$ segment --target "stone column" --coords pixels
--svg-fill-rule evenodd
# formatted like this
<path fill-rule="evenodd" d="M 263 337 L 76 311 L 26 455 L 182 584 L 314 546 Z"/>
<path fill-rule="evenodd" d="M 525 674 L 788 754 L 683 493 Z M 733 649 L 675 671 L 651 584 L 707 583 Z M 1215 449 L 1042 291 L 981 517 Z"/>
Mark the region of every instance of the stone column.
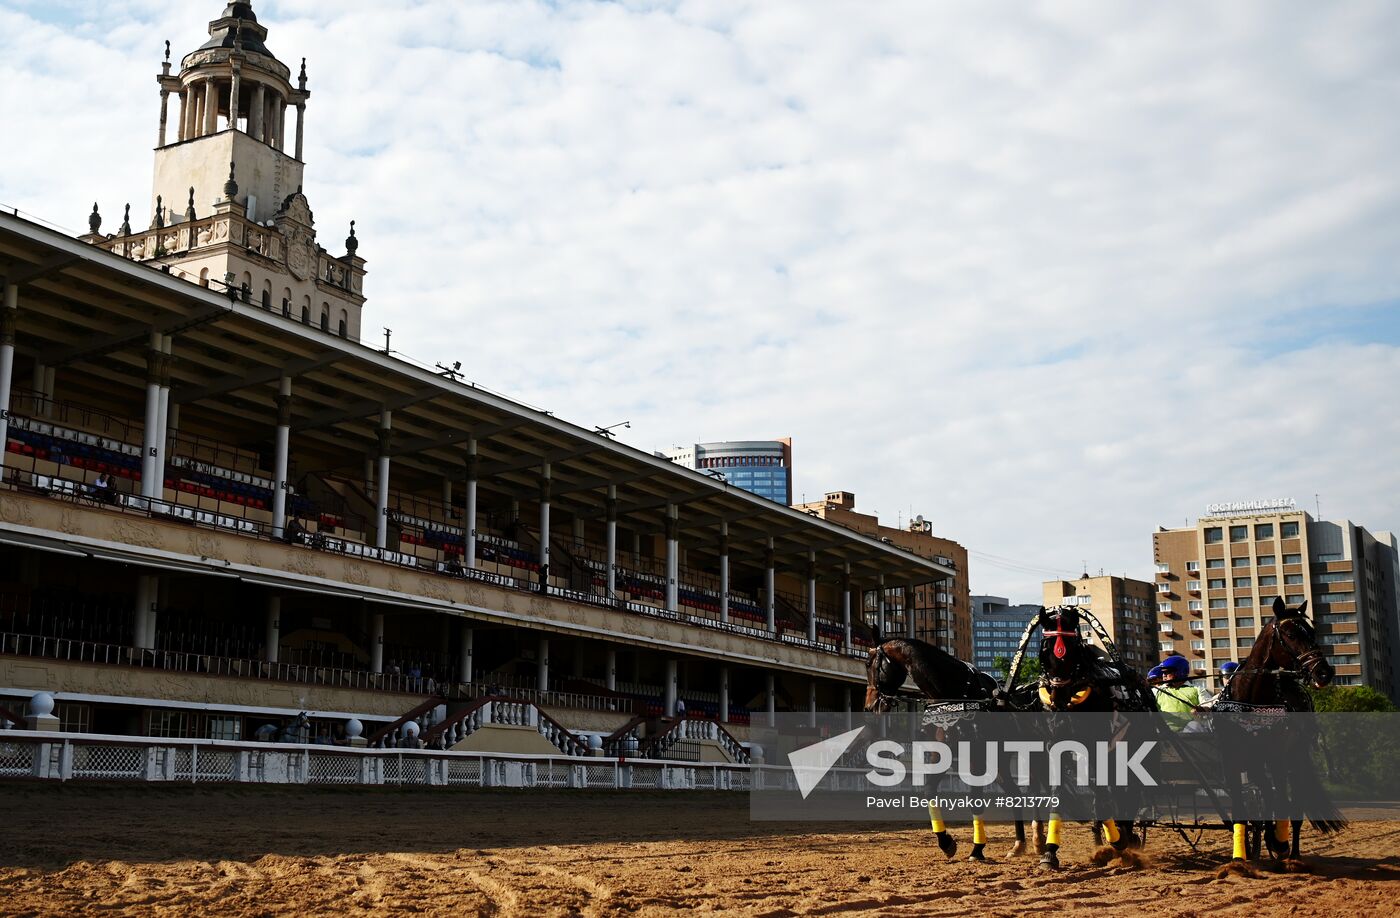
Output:
<path fill-rule="evenodd" d="M 474 630 L 464 624 L 461 632 L 460 641 L 459 681 L 463 683 L 471 683 L 474 675 Z"/>
<path fill-rule="evenodd" d="M 776 682 L 775 675 L 771 672 L 766 673 L 766 704 L 767 724 L 770 728 L 776 726 Z"/>
<path fill-rule="evenodd" d="M 304 143 L 304 130 L 305 106 L 305 102 L 299 102 L 296 106 L 297 111 L 296 122 L 295 157 L 298 161 L 303 161 Z"/>
<path fill-rule="evenodd" d="M 766 627 L 769 632 L 776 632 L 775 567 L 775 559 L 774 540 L 770 537 L 767 541 L 765 552 L 765 607 Z"/>
<path fill-rule="evenodd" d="M 266 85 L 258 81 L 255 85 L 249 115 L 249 134 L 255 139 L 262 142 L 266 142 L 265 126 L 266 104 Z"/>
<path fill-rule="evenodd" d="M 180 105 L 177 128 L 177 137 L 179 141 L 183 141 L 188 138 L 186 134 L 188 125 L 189 115 L 189 95 L 188 88 L 182 88 L 179 95 Z"/>
<path fill-rule="evenodd" d="M 721 723 L 729 723 L 730 715 L 730 684 L 729 667 L 721 664 L 719 675 L 719 718 Z"/>
<path fill-rule="evenodd" d="M 277 148 L 281 151 L 285 152 L 286 122 L 286 101 L 279 97 L 277 101 Z"/>
<path fill-rule="evenodd" d="M 281 596 L 273 595 L 268 598 L 266 613 L 265 648 L 265 661 L 274 664 L 279 662 L 280 627 Z"/>
<path fill-rule="evenodd" d="M 541 636 L 538 643 L 537 658 L 537 689 L 541 692 L 549 691 L 549 637 Z"/>
<path fill-rule="evenodd" d="M 203 106 L 203 123 L 202 136 L 210 135 L 216 132 L 218 107 L 218 93 L 216 81 L 212 78 L 205 81 L 205 86 Z"/>
<path fill-rule="evenodd" d="M 229 99 L 229 129 L 238 130 L 238 122 L 241 105 L 241 68 L 234 66 L 232 74 Z"/>
<path fill-rule="evenodd" d="M 727 521 L 721 521 L 720 528 L 719 565 L 720 621 L 727 624 L 730 620 L 730 580 L 729 541 Z"/>
<path fill-rule="evenodd" d="M 606 651 L 605 666 L 605 688 L 611 692 L 615 692 L 617 688 L 617 652 L 615 648 L 610 648 Z"/>
<path fill-rule="evenodd" d="M 676 504 L 668 504 L 665 519 L 667 586 L 665 597 L 666 610 L 673 612 L 678 611 L 679 575 L 678 513 Z"/>
<path fill-rule="evenodd" d="M 617 491 L 615 485 L 608 485 L 606 505 L 606 597 L 610 599 L 616 598 L 617 578 Z"/>
<path fill-rule="evenodd" d="M 477 509 L 478 469 L 479 465 L 476 439 L 468 439 L 468 454 L 466 460 L 466 474 L 463 523 L 465 547 L 464 566 L 469 571 L 475 568 L 477 551 Z"/>
<path fill-rule="evenodd" d="M 163 88 L 160 92 L 160 112 L 157 148 L 166 146 L 168 115 L 168 107 L 169 91 Z"/>
<path fill-rule="evenodd" d="M 170 370 L 173 346 L 173 336 L 164 335 L 161 346 L 163 357 L 160 380 L 158 428 L 158 452 L 155 458 L 154 467 L 155 476 L 152 497 L 163 500 L 165 471 L 169 452 L 170 388 Z"/>
<path fill-rule="evenodd" d="M 7 452 L 5 448 L 8 438 L 9 409 L 12 388 L 15 339 L 18 298 L 18 287 L 14 284 L 7 284 L 4 291 L 3 306 L 0 306 L 0 473 L 4 469 Z"/>
<path fill-rule="evenodd" d="M 286 508 L 288 485 L 289 442 L 291 413 L 291 377 L 283 376 L 280 381 L 277 398 L 278 422 L 275 439 L 274 480 L 272 516 L 273 536 L 278 539 L 283 537 L 286 520 Z"/>
<path fill-rule="evenodd" d="M 539 540 L 538 563 L 540 568 L 539 585 L 541 592 L 547 592 L 550 556 L 551 520 L 550 515 L 551 475 L 549 462 L 542 466 L 540 484 L 539 515 Z"/>
<path fill-rule="evenodd" d="M 678 661 L 674 658 L 665 660 L 664 715 L 673 718 L 676 714 L 676 705 L 678 694 Z"/>
<path fill-rule="evenodd" d="M 372 615 L 371 650 L 371 671 L 376 674 L 382 674 L 384 670 L 384 654 L 385 620 L 384 613 L 377 612 Z"/>
<path fill-rule="evenodd" d="M 378 435 L 379 443 L 378 464 L 376 478 L 376 510 L 377 516 L 376 547 L 383 549 L 387 546 L 389 519 L 388 510 L 390 463 L 390 452 L 392 436 L 391 423 L 391 410 L 382 408 Z"/>
<path fill-rule="evenodd" d="M 151 332 L 147 355 L 147 384 L 143 435 L 141 493 L 143 497 L 159 496 L 161 490 L 153 488 L 157 457 L 159 453 L 159 438 L 161 374 L 164 360 L 162 350 L 163 336 L 157 332 Z"/>
<path fill-rule="evenodd" d="M 817 583 L 816 568 L 816 556 L 815 551 L 809 551 L 807 570 L 807 590 L 808 636 L 809 642 L 815 643 L 817 639 L 817 604 L 816 587 Z"/>

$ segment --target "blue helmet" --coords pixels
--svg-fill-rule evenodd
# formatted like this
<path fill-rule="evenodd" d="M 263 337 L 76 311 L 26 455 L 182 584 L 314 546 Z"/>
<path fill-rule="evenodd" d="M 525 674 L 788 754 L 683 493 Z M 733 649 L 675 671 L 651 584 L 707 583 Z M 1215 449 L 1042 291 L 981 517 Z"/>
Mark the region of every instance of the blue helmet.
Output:
<path fill-rule="evenodd" d="M 1164 675 L 1180 677 L 1187 677 L 1190 673 L 1190 665 L 1186 658 L 1180 655 L 1173 655 L 1162 661 L 1160 665 Z"/>
<path fill-rule="evenodd" d="M 1223 674 L 1228 675 L 1233 674 L 1239 667 L 1239 663 L 1234 661 L 1227 661 L 1220 666 L 1220 669 Z"/>
<path fill-rule="evenodd" d="M 1159 665 L 1155 665 L 1149 672 L 1147 677 L 1149 681 L 1158 680 L 1164 676 L 1163 666 Z"/>

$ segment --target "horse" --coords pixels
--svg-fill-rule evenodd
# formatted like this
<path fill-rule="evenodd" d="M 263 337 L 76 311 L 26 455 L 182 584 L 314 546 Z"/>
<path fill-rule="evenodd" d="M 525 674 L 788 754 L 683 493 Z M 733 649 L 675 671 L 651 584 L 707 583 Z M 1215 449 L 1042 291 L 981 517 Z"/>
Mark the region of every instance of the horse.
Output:
<path fill-rule="evenodd" d="M 1313 704 L 1303 682 L 1320 689 L 1330 684 L 1336 674 L 1323 649 L 1317 643 L 1314 628 L 1306 617 L 1307 601 L 1292 610 L 1277 596 L 1272 607 L 1273 618 L 1262 627 L 1249 655 L 1213 703 L 1215 728 L 1226 736 L 1225 748 L 1236 763 L 1225 772 L 1233 803 L 1238 807 L 1242 799 L 1240 775 L 1245 757 L 1259 758 L 1259 734 L 1235 727 L 1231 715 L 1313 711 Z M 1317 814 L 1308 814 L 1313 827 L 1324 834 L 1337 833 L 1348 824 L 1327 798 L 1309 753 L 1317 735 L 1280 720 L 1279 724 L 1264 729 L 1285 731 L 1268 739 L 1282 741 L 1261 769 L 1250 769 L 1252 784 L 1260 779 L 1260 790 L 1275 801 L 1305 797 L 1326 802 Z M 1302 820 L 1280 820 L 1260 826 L 1269 853 L 1289 870 L 1302 870 L 1299 854 Z M 1243 862 L 1247 853 L 1246 824 L 1240 820 L 1231 824 L 1235 842 L 1231 866 Z"/>
<path fill-rule="evenodd" d="M 277 743 L 299 743 L 307 741 L 306 733 L 309 729 L 310 719 L 308 712 L 303 711 L 293 718 L 285 719 L 279 723 L 264 723 L 254 732 L 254 739 L 260 742 Z"/>
<path fill-rule="evenodd" d="M 1038 616 L 1042 636 L 1038 656 L 1042 674 L 1038 682 L 1036 696 L 1040 710 L 1052 713 L 1082 712 L 1100 713 L 1156 712 L 1156 705 L 1143 677 L 1131 668 L 1110 658 L 1106 652 L 1084 642 L 1080 630 L 1081 616 L 1077 606 L 1059 606 L 1040 610 Z M 1107 819 L 1095 823 L 1095 832 L 1107 845 L 1095 853 L 1094 860 L 1103 862 L 1141 846 L 1131 818 L 1125 821 L 1126 831 L 1121 831 L 1118 819 Z M 1060 818 L 1051 813 L 1042 851 L 1041 866 L 1052 869 L 1058 868 Z M 1041 836 L 1037 827 L 1037 847 L 1041 848 Z"/>
<path fill-rule="evenodd" d="M 995 680 L 939 648 L 918 639 L 900 638 L 880 642 L 870 651 L 866 667 L 867 686 L 864 710 L 869 713 L 888 713 L 904 700 L 923 700 L 932 707 L 942 703 L 972 703 L 973 709 L 992 710 L 1002 706 Z M 957 843 L 948 832 L 941 815 L 931 807 L 930 818 L 940 851 L 950 860 L 956 855 Z M 973 847 L 968 860 L 985 861 L 986 825 L 980 816 L 973 816 Z M 1019 849 L 1024 850 L 1024 823 L 1017 821 L 1016 832 Z M 919 690 L 918 694 L 906 693 L 903 688 L 906 678 L 911 678 Z M 954 722 L 951 726 L 936 728 L 944 733 L 958 730 Z M 964 716 L 960 711 L 949 719 L 955 721 Z"/>

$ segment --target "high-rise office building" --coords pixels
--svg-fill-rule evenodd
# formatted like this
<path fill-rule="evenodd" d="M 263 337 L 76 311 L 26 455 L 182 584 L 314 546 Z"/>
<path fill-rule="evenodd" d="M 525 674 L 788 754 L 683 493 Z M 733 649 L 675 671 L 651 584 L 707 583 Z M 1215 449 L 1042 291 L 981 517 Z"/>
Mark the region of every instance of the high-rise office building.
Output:
<path fill-rule="evenodd" d="M 970 599 L 973 655 L 972 660 L 975 669 L 1000 676 L 996 661 L 1001 658 L 1010 659 L 1018 649 L 1026 628 L 1039 612 L 1040 606 L 1035 604 L 1012 605 L 1007 597 L 972 595 Z"/>
<path fill-rule="evenodd" d="M 770 441 L 731 441 L 703 443 L 677 447 L 659 454 L 686 468 L 698 470 L 738 487 L 785 505 L 792 504 L 792 442 L 790 438 Z"/>

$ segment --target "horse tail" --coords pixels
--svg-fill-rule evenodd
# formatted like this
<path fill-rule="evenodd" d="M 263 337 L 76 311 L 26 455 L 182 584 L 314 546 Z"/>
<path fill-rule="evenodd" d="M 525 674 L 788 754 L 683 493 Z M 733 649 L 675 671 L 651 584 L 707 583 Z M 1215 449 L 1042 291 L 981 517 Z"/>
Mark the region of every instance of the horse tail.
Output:
<path fill-rule="evenodd" d="M 1346 828 L 1348 823 L 1325 788 L 1317 769 L 1312 766 L 1311 760 L 1301 762 L 1290 776 L 1291 796 L 1295 799 L 1305 799 L 1319 801 L 1315 811 L 1309 814 L 1309 821 L 1313 828 L 1323 834 L 1331 834 L 1339 832 Z"/>

